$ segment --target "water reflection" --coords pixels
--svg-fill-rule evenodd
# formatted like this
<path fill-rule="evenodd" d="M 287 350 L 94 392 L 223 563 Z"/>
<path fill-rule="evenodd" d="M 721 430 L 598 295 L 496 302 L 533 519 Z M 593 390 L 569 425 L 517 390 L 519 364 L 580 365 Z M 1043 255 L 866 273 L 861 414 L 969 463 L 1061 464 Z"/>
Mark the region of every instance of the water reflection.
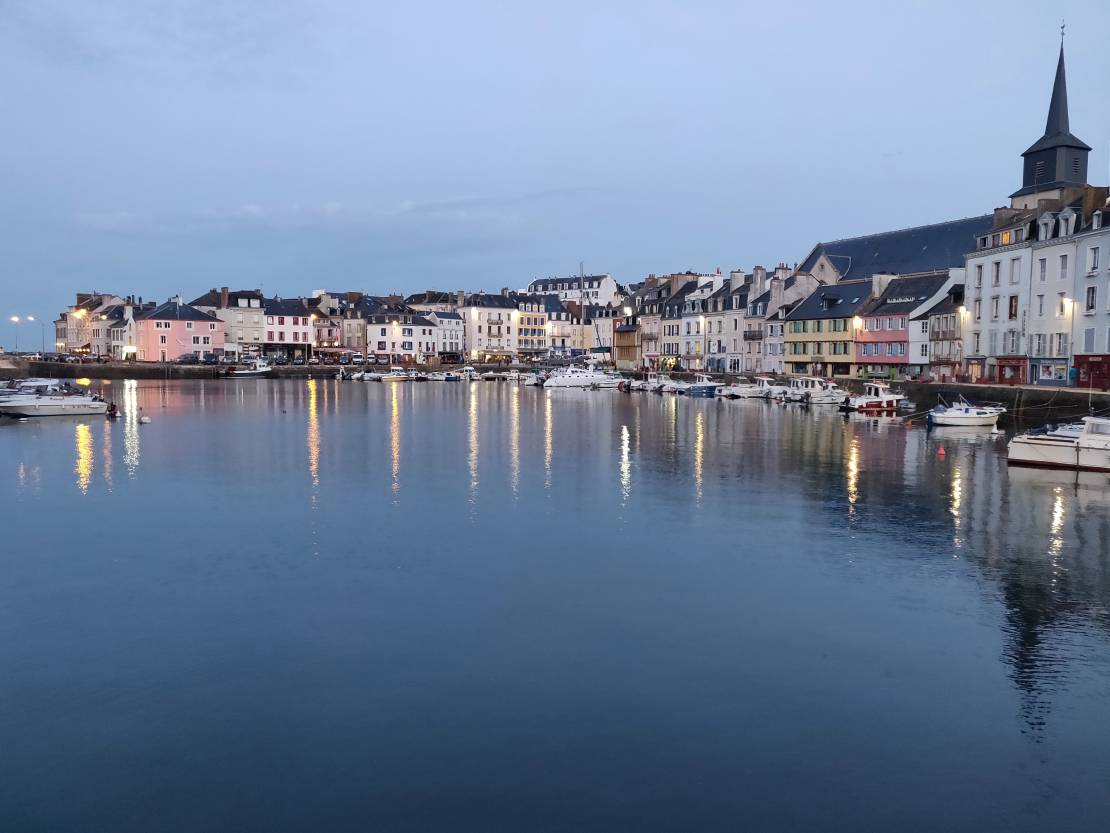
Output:
<path fill-rule="evenodd" d="M 956 464 L 953 468 L 950 492 L 950 513 L 952 517 L 953 529 L 953 542 L 954 550 L 953 557 L 958 557 L 958 551 L 962 545 L 960 534 L 961 521 L 960 510 L 963 497 L 963 487 L 962 472 L 960 466 Z"/>
<path fill-rule="evenodd" d="M 553 436 L 553 411 L 552 396 L 550 392 L 544 392 L 543 396 L 544 406 L 544 483 L 545 489 L 550 489 L 552 482 Z"/>
<path fill-rule="evenodd" d="M 478 458 L 479 452 L 478 415 L 478 397 L 472 384 L 470 388 L 468 403 L 468 466 L 470 478 L 469 483 L 469 498 L 472 505 L 477 501 L 479 482 Z"/>
<path fill-rule="evenodd" d="M 102 453 L 101 451 L 103 476 L 109 492 L 112 488 L 113 461 L 112 446 L 112 421 L 107 419 L 103 422 L 102 439 Z"/>
<path fill-rule="evenodd" d="M 136 380 L 125 380 L 124 385 L 124 462 L 129 477 L 135 477 L 140 461 L 140 442 L 139 431 L 140 407 L 138 403 L 137 384 Z"/>
<path fill-rule="evenodd" d="M 696 499 L 700 505 L 702 497 L 703 465 L 704 444 L 705 440 L 704 413 L 699 409 L 695 416 L 694 470 L 695 488 Z"/>
<path fill-rule="evenodd" d="M 853 436 L 849 444 L 848 457 L 846 473 L 848 508 L 849 517 L 856 517 L 856 505 L 859 499 L 859 442 L 857 437 Z"/>
<path fill-rule="evenodd" d="M 319 486 L 319 465 L 320 441 L 319 422 L 317 404 L 317 383 L 315 379 L 309 379 L 307 383 L 308 395 L 308 417 L 307 436 L 306 440 L 308 453 L 308 463 L 311 482 L 314 488 Z M 315 501 L 315 492 L 312 500 Z"/>
<path fill-rule="evenodd" d="M 400 383 L 393 383 L 389 386 L 391 393 L 390 440 L 391 462 L 391 490 L 396 500 L 400 490 L 400 484 L 399 480 L 401 452 L 401 435 L 399 409 Z"/>
<path fill-rule="evenodd" d="M 76 459 L 74 467 L 74 471 L 77 476 L 77 487 L 83 494 L 87 494 L 91 479 L 93 464 L 93 444 L 91 428 L 87 423 L 82 422 L 75 425 L 75 441 Z"/>
<path fill-rule="evenodd" d="M 621 432 L 620 482 L 621 485 L 622 506 L 627 504 L 628 499 L 631 493 L 631 478 L 630 433 L 627 425 L 621 425 Z"/>
<path fill-rule="evenodd" d="M 520 476 L 520 403 L 521 389 L 519 385 L 513 385 L 510 394 L 510 482 L 513 496 L 517 498 Z"/>

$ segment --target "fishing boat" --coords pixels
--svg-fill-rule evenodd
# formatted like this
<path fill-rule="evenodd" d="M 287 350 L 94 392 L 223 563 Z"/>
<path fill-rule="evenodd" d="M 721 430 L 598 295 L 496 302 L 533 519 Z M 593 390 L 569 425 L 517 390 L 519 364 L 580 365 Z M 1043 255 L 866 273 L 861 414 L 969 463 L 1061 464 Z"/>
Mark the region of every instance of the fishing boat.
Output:
<path fill-rule="evenodd" d="M 247 359 L 244 364 L 233 367 L 230 372 L 234 378 L 241 378 L 262 377 L 269 376 L 272 370 L 272 366 L 268 360 L 264 358 Z"/>
<path fill-rule="evenodd" d="M 860 395 L 849 395 L 844 398 L 841 406 L 844 410 L 868 413 L 878 413 L 897 410 L 901 401 L 905 399 L 904 395 L 894 392 L 886 383 L 875 381 L 868 381 L 864 387 L 864 393 Z"/>
<path fill-rule="evenodd" d="M 1082 421 L 1082 430 L 1076 431 L 1073 427 L 1039 432 L 1032 431 L 1014 437 L 1007 446 L 1008 463 L 1012 465 L 1041 467 L 1085 471 L 1110 472 L 1110 418 L 1100 417 L 1085 417 Z"/>
<path fill-rule="evenodd" d="M 9 396 L 0 402 L 0 415 L 19 418 L 55 416 L 76 416 L 105 415 L 110 405 L 100 396 L 81 393 L 56 393 L 54 394 L 30 394 Z"/>
<path fill-rule="evenodd" d="M 719 386 L 716 382 L 712 380 L 708 374 L 697 374 L 693 382 L 687 384 L 685 388 L 679 392 L 689 397 L 710 398 L 715 397 Z"/>
<path fill-rule="evenodd" d="M 941 398 L 937 406 L 930 410 L 927 416 L 927 423 L 931 426 L 995 427 L 999 418 L 1006 411 L 1003 406 L 993 404 L 973 405 L 962 396 L 958 396 L 950 405 Z"/>
<path fill-rule="evenodd" d="M 560 372 L 552 375 L 544 383 L 544 388 L 589 388 L 601 382 L 607 381 L 606 375 L 595 370 L 571 366 Z"/>
<path fill-rule="evenodd" d="M 758 391 L 756 395 L 762 398 L 769 399 L 775 399 L 784 397 L 789 389 L 787 386 L 777 383 L 774 377 L 763 375 L 755 376 L 755 383 Z"/>
<path fill-rule="evenodd" d="M 790 377 L 788 391 L 785 397 L 787 401 L 796 402 L 811 405 L 838 405 L 842 403 L 846 393 L 833 382 L 818 377 L 806 376 Z"/>

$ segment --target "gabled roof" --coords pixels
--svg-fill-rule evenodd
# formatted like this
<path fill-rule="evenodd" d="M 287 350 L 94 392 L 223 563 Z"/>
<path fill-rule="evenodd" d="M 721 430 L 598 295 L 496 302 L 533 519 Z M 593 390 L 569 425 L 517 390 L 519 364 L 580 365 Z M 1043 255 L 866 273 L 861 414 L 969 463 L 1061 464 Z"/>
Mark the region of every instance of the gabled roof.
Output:
<path fill-rule="evenodd" d="M 842 280 L 864 279 L 876 274 L 897 274 L 904 275 L 941 270 L 963 265 L 965 254 L 974 250 L 977 236 L 992 229 L 993 213 L 953 221 L 816 244 L 799 268 L 798 272 L 811 273 L 820 257 L 826 255 Z"/>
<path fill-rule="evenodd" d="M 872 285 L 870 279 L 869 280 L 845 281 L 834 284 L 820 286 L 809 296 L 798 304 L 786 317 L 791 320 L 806 320 L 843 318 L 857 315 L 868 303 L 871 297 Z"/>
<path fill-rule="evenodd" d="M 190 321 L 219 322 L 217 317 L 188 304 L 181 303 L 174 301 L 168 301 L 156 307 L 140 312 L 136 312 L 135 316 L 136 320 L 167 320 Z"/>
<path fill-rule="evenodd" d="M 866 316 L 899 315 L 909 313 L 927 301 L 939 291 L 948 279 L 947 275 L 937 275 L 901 278 L 893 279 L 880 296 L 872 301 L 860 315 Z"/>

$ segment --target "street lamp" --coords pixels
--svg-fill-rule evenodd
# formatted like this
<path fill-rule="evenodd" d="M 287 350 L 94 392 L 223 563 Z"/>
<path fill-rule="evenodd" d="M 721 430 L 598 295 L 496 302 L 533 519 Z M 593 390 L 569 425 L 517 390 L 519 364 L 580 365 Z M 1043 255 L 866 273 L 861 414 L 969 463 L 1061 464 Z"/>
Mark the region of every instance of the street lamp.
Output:
<path fill-rule="evenodd" d="M 17 355 L 19 353 L 18 342 L 18 326 L 15 329 L 15 349 L 14 351 Z M 13 323 L 17 325 L 19 324 L 20 320 L 19 316 L 12 315 L 9 320 Z"/>

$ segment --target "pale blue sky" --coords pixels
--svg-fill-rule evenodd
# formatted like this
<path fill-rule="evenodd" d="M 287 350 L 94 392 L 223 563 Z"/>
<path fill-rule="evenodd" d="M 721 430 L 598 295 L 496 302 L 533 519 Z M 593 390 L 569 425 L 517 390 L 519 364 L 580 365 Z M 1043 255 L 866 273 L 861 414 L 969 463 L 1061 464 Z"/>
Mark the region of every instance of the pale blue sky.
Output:
<path fill-rule="evenodd" d="M 1001 204 L 1020 183 L 1020 153 L 1042 133 L 1058 45 L 1059 7 L 1032 2 L 804 3 L 361 3 L 314 0 L 175 2 L 0 0 L 0 70 L 4 105 L 0 233 L 5 291 L 0 343 L 11 346 L 10 314 L 54 316 L 77 289 L 193 296 L 212 286 L 253 287 L 288 296 L 321 287 L 372 291 L 518 287 L 534 276 L 571 273 L 579 263 L 629 282 L 647 273 L 800 261 L 815 241 L 973 215 Z M 1072 131 L 1092 145 L 1092 181 L 1106 183 L 1110 129 L 1105 83 L 1110 76 L 1110 3 L 1071 2 L 1067 46 Z"/>

